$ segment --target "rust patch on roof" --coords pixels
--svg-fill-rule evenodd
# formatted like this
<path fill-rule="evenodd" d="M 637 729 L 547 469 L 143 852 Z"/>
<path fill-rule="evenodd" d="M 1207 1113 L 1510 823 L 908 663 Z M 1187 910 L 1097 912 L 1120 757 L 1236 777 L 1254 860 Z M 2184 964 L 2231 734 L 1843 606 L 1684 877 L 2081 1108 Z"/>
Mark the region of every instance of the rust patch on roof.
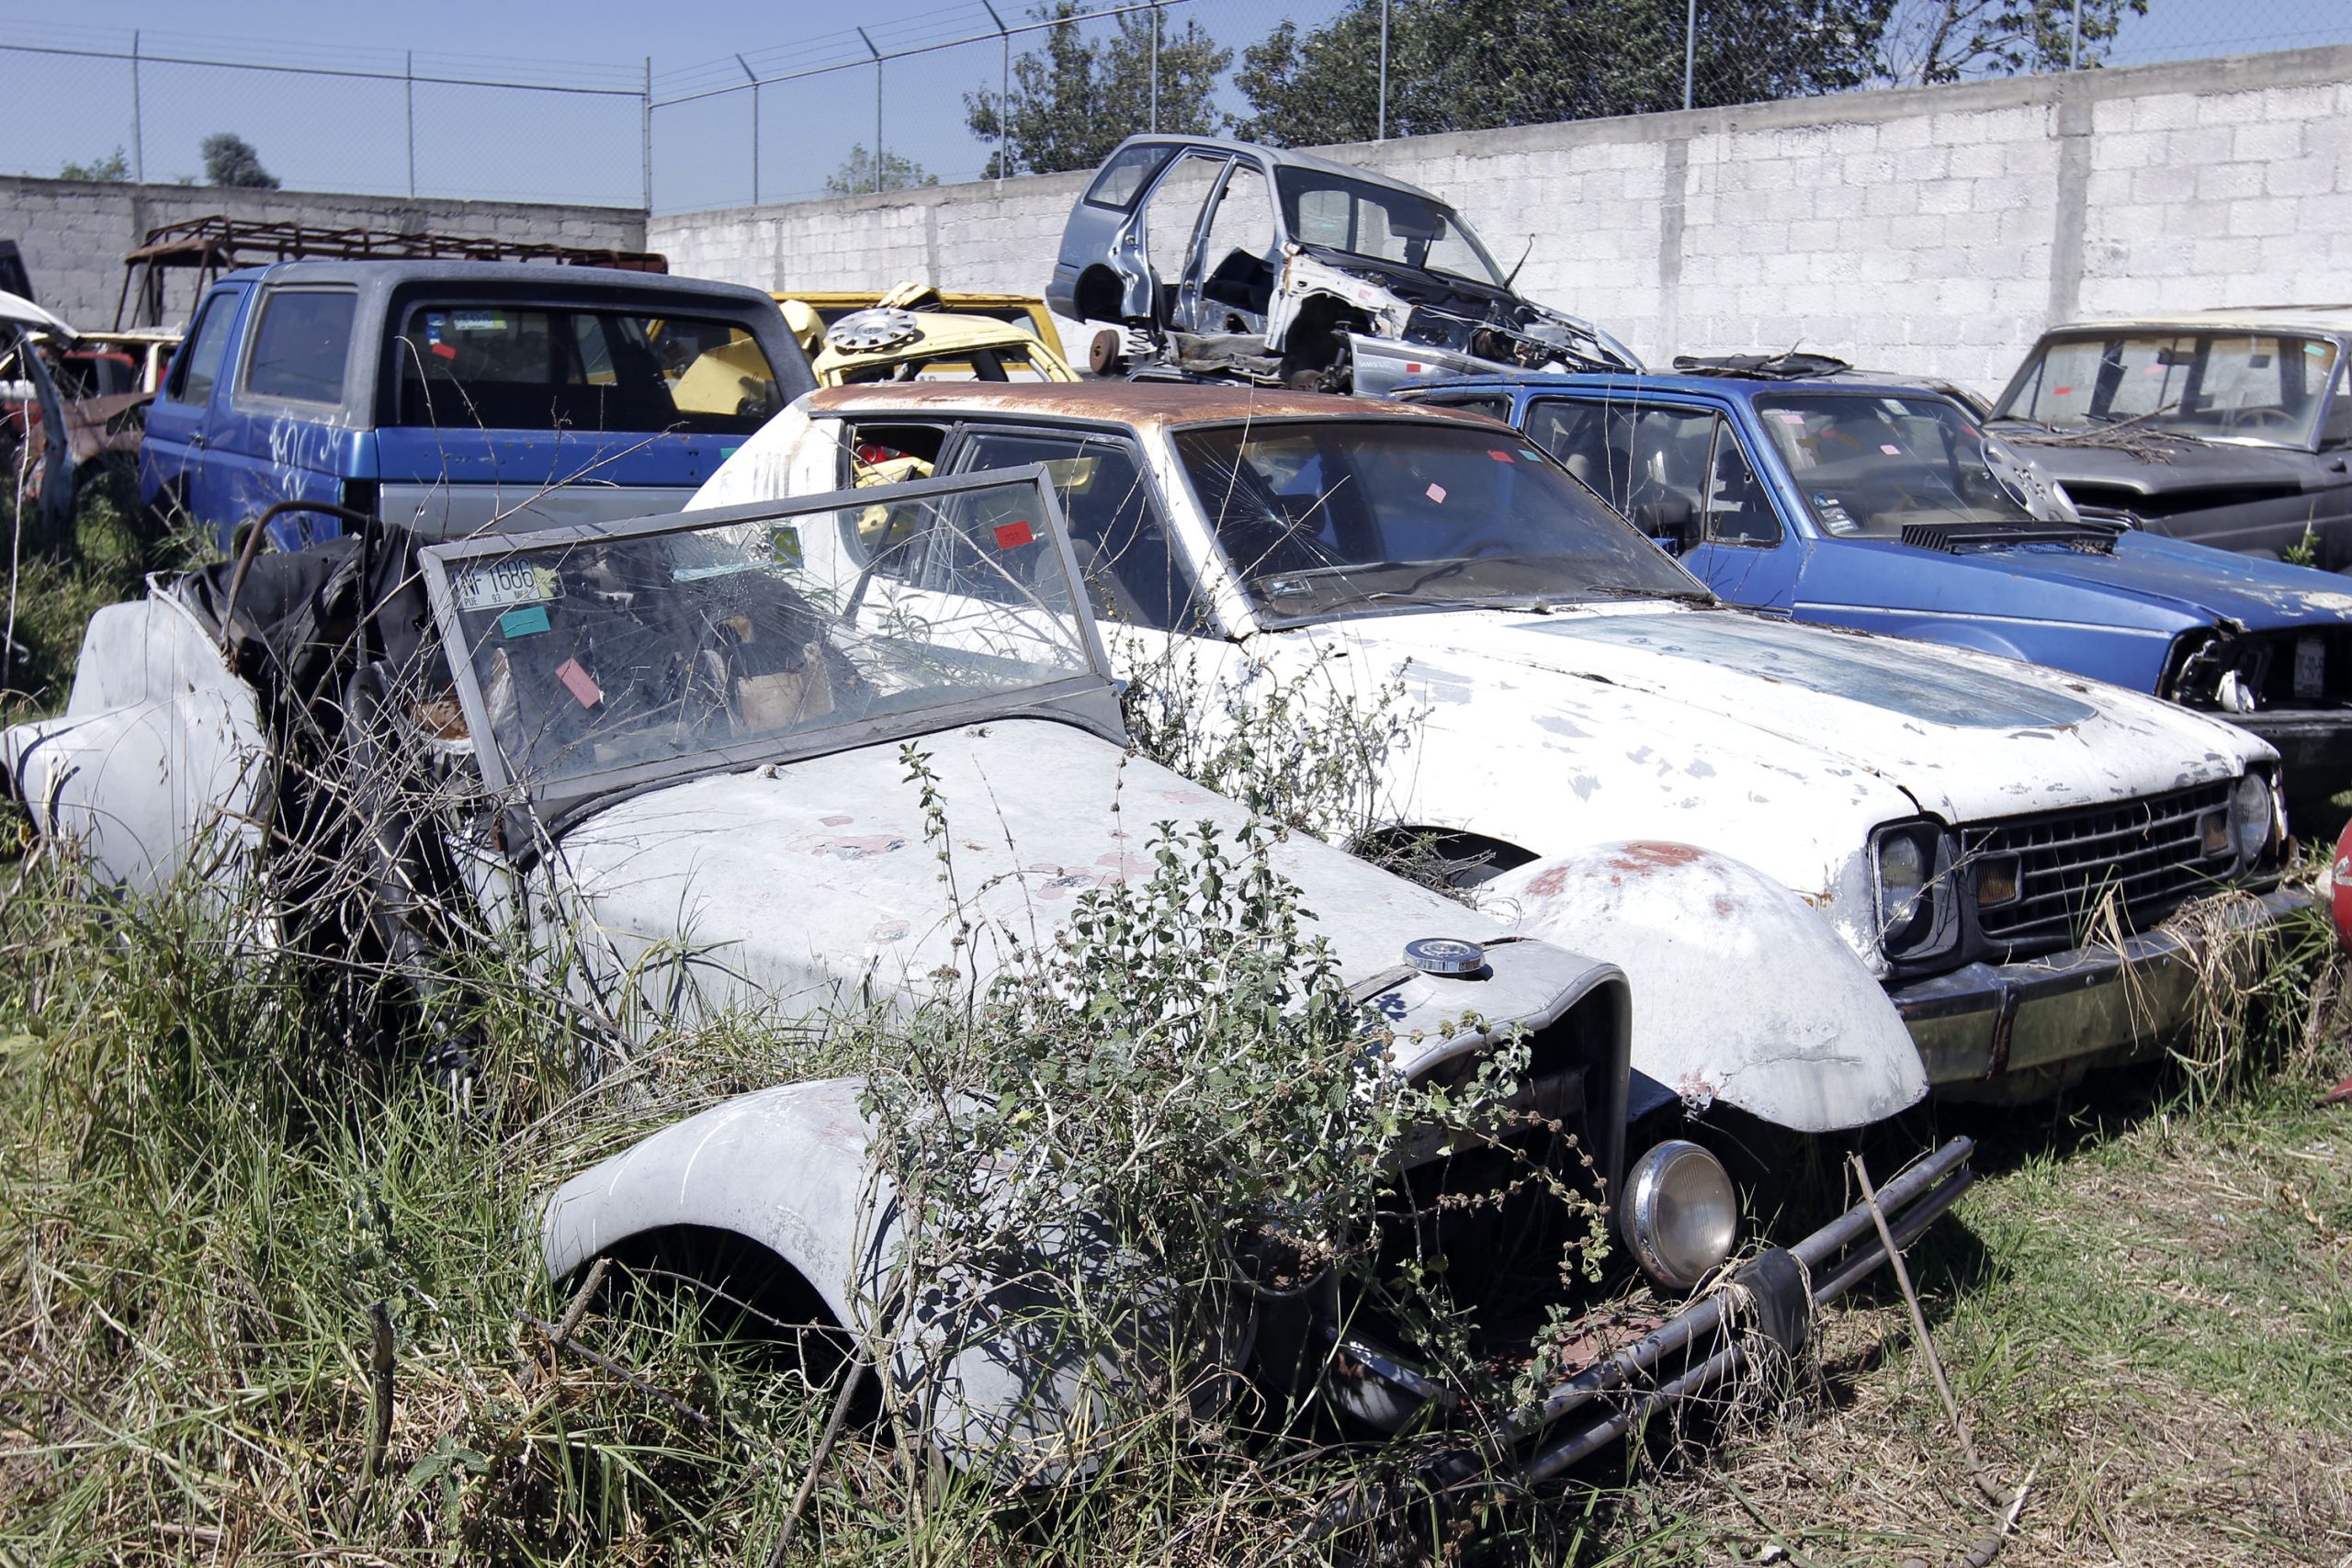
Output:
<path fill-rule="evenodd" d="M 1305 418 L 1383 418 L 1492 424 L 1479 416 L 1428 405 L 1259 388 L 1163 382 L 1091 381 L 1075 383 L 998 383 L 943 382 L 852 386 L 822 389 L 808 396 L 806 405 L 810 414 L 873 417 L 884 413 L 942 416 L 971 413 L 1046 416 L 1120 423 L 1142 428 L 1252 419 Z"/>

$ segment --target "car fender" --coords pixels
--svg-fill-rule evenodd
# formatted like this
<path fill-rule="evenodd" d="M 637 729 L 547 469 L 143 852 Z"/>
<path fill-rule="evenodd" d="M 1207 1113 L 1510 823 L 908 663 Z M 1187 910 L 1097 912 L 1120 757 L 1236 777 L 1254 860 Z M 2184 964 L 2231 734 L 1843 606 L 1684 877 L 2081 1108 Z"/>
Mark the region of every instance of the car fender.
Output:
<path fill-rule="evenodd" d="M 1060 1470 L 1065 1436 L 1092 1430 L 1097 1411 L 1081 1370 L 1051 1343 L 1053 1315 L 1035 1314 L 1036 1292 L 997 1285 L 961 1292 L 967 1305 L 918 1315 L 908 1341 L 882 1341 L 901 1242 L 896 1195 L 868 1154 L 875 1130 L 860 1108 L 862 1079 L 834 1078 L 794 1083 L 734 1098 L 676 1122 L 563 1182 L 542 1212 L 540 1240 L 545 1267 L 559 1281 L 630 1240 L 682 1226 L 723 1232 L 763 1247 L 800 1275 L 868 1360 L 885 1365 L 894 1394 L 912 1394 L 930 1406 L 932 1435 L 944 1455 L 962 1469 L 984 1466 L 1007 1478 Z M 957 1294 L 927 1280 L 925 1300 L 944 1301 Z"/>
<path fill-rule="evenodd" d="M 1962 648 L 2029 662 L 2046 662 L 2032 658 L 2009 638 L 1984 626 L 1959 621 L 1922 619 L 1869 628 L 1888 635 Z"/>
<path fill-rule="evenodd" d="M 1816 1134 L 1874 1123 L 1919 1101 L 1928 1085 L 1917 1051 L 1889 998 L 1819 909 L 1773 878 L 1720 853 L 1689 844 L 1637 840 L 1603 844 L 1518 866 L 1482 887 L 1482 905 L 1528 935 L 1576 943 L 1618 961 L 1633 984 L 1632 1066 L 1699 1109 L 1718 1100 L 1798 1133 Z"/>

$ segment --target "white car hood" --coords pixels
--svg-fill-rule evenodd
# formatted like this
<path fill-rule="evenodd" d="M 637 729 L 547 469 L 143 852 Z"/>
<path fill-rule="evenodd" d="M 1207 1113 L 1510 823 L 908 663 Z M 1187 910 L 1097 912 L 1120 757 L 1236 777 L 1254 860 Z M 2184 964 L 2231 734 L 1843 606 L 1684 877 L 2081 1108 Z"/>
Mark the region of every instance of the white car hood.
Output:
<path fill-rule="evenodd" d="M 871 747 L 673 785 L 619 802 L 564 832 L 559 851 L 566 880 L 617 968 L 654 959 L 635 976 L 642 994 L 666 1009 L 716 1009 L 765 999 L 791 1017 L 834 1003 L 896 1002 L 931 994 L 944 977 L 956 993 L 1005 969 L 1014 945 L 1033 951 L 1051 942 L 1085 892 L 1150 876 L 1157 824 L 1215 821 L 1228 835 L 1247 818 L 1242 808 L 1078 728 L 1047 720 L 1011 718 L 921 739 L 945 804 L 954 891 L 925 833 L 921 795 L 893 748 Z M 1271 846 L 1272 867 L 1301 888 L 1312 931 L 1329 942 L 1343 978 L 1354 986 L 1401 965 L 1405 942 L 1430 936 L 1496 943 L 1486 979 L 1403 978 L 1380 991 L 1382 1013 L 1404 1036 L 1421 1030 L 1428 1038 L 1396 1047 L 1405 1070 L 1446 1054 L 1472 1011 L 1492 1025 L 1547 1022 L 1594 985 L 1615 982 L 1615 969 L 1544 942 L 1510 942 L 1502 923 L 1300 834 Z"/>
<path fill-rule="evenodd" d="M 1522 726 L 1549 731 L 1577 767 L 1652 781 L 1667 795 L 1718 795 L 1724 762 L 1770 772 L 1825 796 L 1897 807 L 1896 789 L 1920 810 L 1957 823 L 2103 802 L 2233 775 L 2271 749 L 2243 730 L 2120 689 L 1995 657 L 1789 624 L 1740 612 L 1643 606 L 1612 611 L 1525 614 L 1483 611 L 1386 616 L 1325 624 L 1309 635 L 1393 663 L 1411 660 L 1414 683 L 1430 705 L 1432 728 L 1487 736 Z"/>

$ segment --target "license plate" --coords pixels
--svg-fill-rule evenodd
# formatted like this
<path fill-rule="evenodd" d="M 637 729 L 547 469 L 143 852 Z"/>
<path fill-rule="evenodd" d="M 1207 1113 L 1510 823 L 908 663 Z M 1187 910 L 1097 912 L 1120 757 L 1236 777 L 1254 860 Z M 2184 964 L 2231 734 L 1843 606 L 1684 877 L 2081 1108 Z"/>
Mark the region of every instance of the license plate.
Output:
<path fill-rule="evenodd" d="M 545 603 L 561 596 L 558 573 L 551 568 L 514 561 L 503 561 L 470 569 L 457 581 L 455 597 L 460 608 L 470 613 L 501 610 L 518 605 Z"/>
<path fill-rule="evenodd" d="M 2298 698 L 2315 699 L 2324 694 L 2325 681 L 2325 649 L 2324 638 L 2313 636 L 2300 638 L 2296 644 L 2293 688 Z"/>

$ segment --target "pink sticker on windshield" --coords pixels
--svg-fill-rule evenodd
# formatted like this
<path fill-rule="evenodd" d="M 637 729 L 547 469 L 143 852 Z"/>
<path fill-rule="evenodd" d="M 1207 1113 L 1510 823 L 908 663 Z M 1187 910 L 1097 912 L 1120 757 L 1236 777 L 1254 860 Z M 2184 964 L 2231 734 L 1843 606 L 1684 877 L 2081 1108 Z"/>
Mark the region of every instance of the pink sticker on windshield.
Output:
<path fill-rule="evenodd" d="M 1806 421 L 1803 413 L 1792 411 L 1781 411 L 1777 413 L 1777 417 L 1781 423 L 1802 427 Z"/>
<path fill-rule="evenodd" d="M 1442 485 L 1433 482 L 1427 487 L 1425 493 L 1432 502 L 1442 504 L 1446 499 L 1447 492 Z"/>
<path fill-rule="evenodd" d="M 1514 459 L 1510 453 L 1498 449 L 1488 449 L 1487 456 L 1493 460 L 1499 463 L 1509 464 L 1513 463 Z"/>
<path fill-rule="evenodd" d="M 583 708 L 592 707 L 601 701 L 603 694 L 596 682 L 576 660 L 567 660 L 555 670 L 556 676 Z"/>
<path fill-rule="evenodd" d="M 1889 456 L 1901 456 L 1901 448 L 1894 444 L 1883 444 L 1880 448 L 1883 454 Z"/>

